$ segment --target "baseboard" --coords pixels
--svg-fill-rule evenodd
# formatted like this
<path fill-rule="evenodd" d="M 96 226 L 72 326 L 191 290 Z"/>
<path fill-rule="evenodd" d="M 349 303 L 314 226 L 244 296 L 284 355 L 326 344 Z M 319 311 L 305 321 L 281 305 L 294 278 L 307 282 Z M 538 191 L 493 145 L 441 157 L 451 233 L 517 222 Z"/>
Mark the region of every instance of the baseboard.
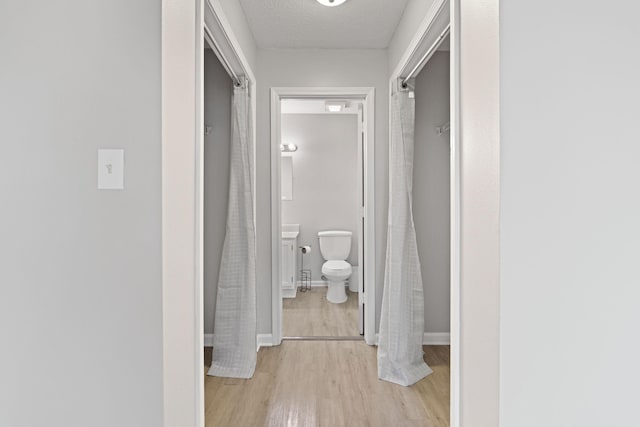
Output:
<path fill-rule="evenodd" d="M 436 333 L 426 332 L 423 336 L 423 345 L 450 345 L 450 332 L 444 332 Z M 379 335 L 380 334 L 376 333 L 375 342 L 377 346 L 379 342 Z"/>
<path fill-rule="evenodd" d="M 311 281 L 311 287 L 328 287 L 328 282 L 326 281 Z M 298 282 L 298 287 L 300 287 L 302 286 L 302 282 Z M 348 287 L 348 282 L 345 282 L 345 287 Z"/>
<path fill-rule="evenodd" d="M 273 346 L 273 335 L 271 334 L 258 334 L 257 337 L 257 348 L 258 350 L 263 347 L 269 347 Z"/>
<path fill-rule="evenodd" d="M 328 286 L 328 282 L 324 281 L 310 281 L 311 287 L 326 287 Z M 302 286 L 302 282 L 297 282 L 297 286 L 300 287 Z"/>
<path fill-rule="evenodd" d="M 450 345 L 450 332 L 438 332 L 440 333 L 425 332 L 423 338 L 423 345 Z"/>
<path fill-rule="evenodd" d="M 257 351 L 262 347 L 269 347 L 273 346 L 273 338 L 272 334 L 257 334 Z M 214 334 L 206 334 L 205 332 L 203 341 L 205 347 L 212 347 L 214 340 Z"/>
<path fill-rule="evenodd" d="M 282 298 L 296 298 L 297 288 L 293 288 L 295 289 L 282 289 L 281 294 Z"/>

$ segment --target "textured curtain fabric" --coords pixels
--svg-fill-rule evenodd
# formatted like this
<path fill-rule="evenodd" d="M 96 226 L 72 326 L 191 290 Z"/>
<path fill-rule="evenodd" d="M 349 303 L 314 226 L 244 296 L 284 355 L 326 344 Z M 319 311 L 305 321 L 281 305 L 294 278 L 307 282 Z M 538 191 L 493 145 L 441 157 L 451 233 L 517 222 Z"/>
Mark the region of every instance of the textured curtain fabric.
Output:
<path fill-rule="evenodd" d="M 218 284 L 214 329 L 213 360 L 207 375 L 238 378 L 251 378 L 255 369 L 257 353 L 256 348 L 256 288 L 255 266 L 256 250 L 253 197 L 253 179 L 254 173 L 251 146 L 251 117 L 248 86 L 246 82 L 242 87 L 234 87 L 232 114 L 230 183 L 226 233 L 221 260 Z"/>
<path fill-rule="evenodd" d="M 412 181 L 415 125 L 415 101 L 408 90 L 397 90 L 392 97 L 391 110 L 391 135 L 389 159 L 389 200 L 387 246 L 378 353 L 378 374 L 380 379 L 406 386 L 413 384 L 433 372 L 423 360 L 422 342 L 424 331 L 424 310 L 423 287 L 412 210 Z"/>

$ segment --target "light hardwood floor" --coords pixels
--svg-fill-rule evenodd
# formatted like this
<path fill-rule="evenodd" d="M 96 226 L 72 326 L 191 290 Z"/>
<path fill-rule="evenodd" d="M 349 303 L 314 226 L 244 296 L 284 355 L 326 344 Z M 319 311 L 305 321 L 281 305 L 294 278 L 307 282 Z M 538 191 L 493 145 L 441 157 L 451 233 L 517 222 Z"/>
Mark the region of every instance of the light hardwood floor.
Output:
<path fill-rule="evenodd" d="M 358 294 L 347 291 L 348 300 L 341 304 L 330 303 L 326 298 L 327 287 L 315 287 L 305 292 L 298 291 L 296 298 L 283 298 L 283 336 L 287 337 L 302 336 L 359 336 L 358 321 Z"/>
<path fill-rule="evenodd" d="M 409 388 L 378 380 L 377 375 L 376 348 L 362 342 L 346 341 L 285 341 L 281 346 L 260 349 L 254 378 L 246 380 L 205 376 L 205 407 L 207 427 L 220 426 L 295 426 L 300 427 L 327 426 L 370 426 L 374 427 L 403 426 L 449 427 L 449 346 L 424 346 L 425 360 L 434 371 L 431 375 Z M 205 364 L 210 365 L 211 348 L 205 350 Z"/>

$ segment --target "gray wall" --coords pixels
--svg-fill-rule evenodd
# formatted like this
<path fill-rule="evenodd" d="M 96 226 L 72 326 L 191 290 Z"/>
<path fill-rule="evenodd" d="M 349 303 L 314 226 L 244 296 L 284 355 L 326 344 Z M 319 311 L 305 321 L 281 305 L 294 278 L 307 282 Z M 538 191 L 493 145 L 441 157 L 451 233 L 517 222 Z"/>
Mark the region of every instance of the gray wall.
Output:
<path fill-rule="evenodd" d="M 321 280 L 321 267 L 324 261 L 319 250 L 318 231 L 337 229 L 353 231 L 351 251 L 348 261 L 353 267 L 358 264 L 358 242 L 360 194 L 358 190 L 358 131 L 357 114 L 282 114 L 282 143 L 295 143 L 299 150 L 293 153 L 293 201 L 282 201 L 282 223 L 300 224 L 300 233 L 297 244 L 313 246 L 311 254 L 305 257 L 305 268 L 312 269 L 312 280 Z"/>
<path fill-rule="evenodd" d="M 211 126 L 211 134 L 205 135 L 204 146 L 204 329 L 205 333 L 213 333 L 219 267 L 226 230 L 226 223 L 228 203 L 231 125 L 231 103 L 233 88 L 233 82 L 226 72 L 213 52 L 207 48 L 205 52 L 204 97 L 204 116 L 205 126 Z"/>
<path fill-rule="evenodd" d="M 636 423 L 640 351 L 638 337 L 640 289 L 640 223 L 638 118 L 640 114 L 640 75 L 638 3 L 618 0 L 603 3 L 572 0 L 560 2 L 545 0 L 538 2 L 500 2 L 501 78 L 501 312 L 500 401 L 501 426 L 575 426 L 630 425 Z"/>
<path fill-rule="evenodd" d="M 271 154 L 270 147 L 270 87 L 298 87 L 371 86 L 375 88 L 375 186 L 378 190 L 375 202 L 376 226 L 376 323 L 379 323 L 386 242 L 388 191 L 388 79 L 386 50 L 367 50 L 259 49 L 258 53 L 257 134 L 257 255 L 257 269 L 258 333 L 271 333 L 271 228 L 270 161 Z"/>
<path fill-rule="evenodd" d="M 425 332 L 450 332 L 450 160 L 450 132 L 438 136 L 435 128 L 448 122 L 450 114 L 449 81 L 449 52 L 436 52 L 416 78 L 415 100 L 416 114 L 415 144 L 413 178 L 413 210 L 424 288 L 425 310 Z"/>
<path fill-rule="evenodd" d="M 0 366 L 0 426 L 161 426 L 163 417 L 162 380 L 161 137 L 161 2 L 151 0 L 92 2 L 77 0 L 38 3 L 8 0 L 0 2 L 0 49 L 3 61 L 0 70 L 0 148 L 4 165 L 0 169 L 0 267 L 0 333 L 3 347 Z M 97 149 L 110 147 L 125 149 L 125 191 L 97 191 Z"/>

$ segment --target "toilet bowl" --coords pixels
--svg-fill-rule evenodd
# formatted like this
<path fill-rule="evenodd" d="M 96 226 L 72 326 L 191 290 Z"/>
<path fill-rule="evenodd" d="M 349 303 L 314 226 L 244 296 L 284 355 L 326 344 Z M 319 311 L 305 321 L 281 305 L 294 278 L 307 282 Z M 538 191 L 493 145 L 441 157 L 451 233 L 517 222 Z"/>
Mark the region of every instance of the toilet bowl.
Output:
<path fill-rule="evenodd" d="M 325 262 L 322 267 L 322 274 L 327 278 L 328 282 L 327 300 L 333 303 L 344 303 L 347 299 L 347 295 L 345 291 L 345 283 L 352 273 L 352 268 L 350 264 L 345 261 L 339 260 L 331 260 Z"/>
<path fill-rule="evenodd" d="M 345 286 L 346 280 L 352 275 L 352 267 L 346 260 L 350 253 L 352 233 L 350 231 L 336 230 L 318 232 L 320 251 L 323 257 L 326 261 L 322 267 L 322 273 L 326 278 L 328 282 L 327 301 L 334 303 L 343 303 L 347 301 L 347 295 L 345 291 Z"/>

